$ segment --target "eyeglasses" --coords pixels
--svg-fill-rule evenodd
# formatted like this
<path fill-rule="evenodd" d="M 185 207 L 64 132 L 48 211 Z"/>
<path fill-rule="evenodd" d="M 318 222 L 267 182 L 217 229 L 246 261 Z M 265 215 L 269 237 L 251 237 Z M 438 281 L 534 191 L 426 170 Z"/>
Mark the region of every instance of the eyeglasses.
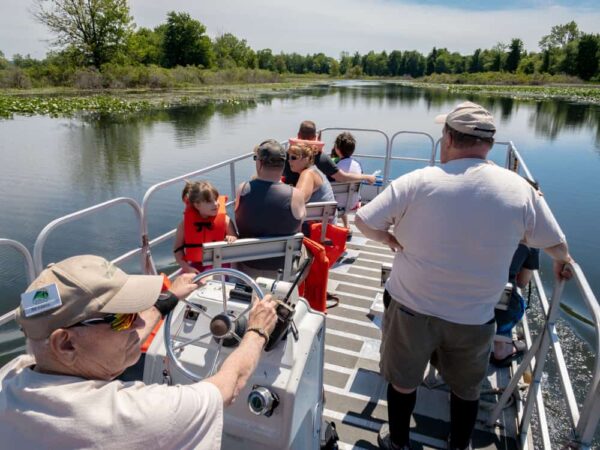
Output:
<path fill-rule="evenodd" d="M 73 325 L 71 327 L 80 326 L 90 326 L 105 323 L 110 324 L 112 331 L 122 331 L 130 329 L 138 317 L 138 313 L 117 313 L 115 314 L 108 314 L 104 316 L 99 318 L 95 318 L 84 320 Z"/>
<path fill-rule="evenodd" d="M 294 161 L 298 160 L 303 159 L 303 157 L 298 155 L 294 155 L 288 154 L 288 159 Z"/>

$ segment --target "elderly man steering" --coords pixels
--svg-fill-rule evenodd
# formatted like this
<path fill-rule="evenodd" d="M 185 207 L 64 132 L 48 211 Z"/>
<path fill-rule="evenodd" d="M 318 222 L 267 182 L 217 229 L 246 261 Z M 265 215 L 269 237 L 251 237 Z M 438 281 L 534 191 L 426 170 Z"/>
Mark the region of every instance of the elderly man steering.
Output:
<path fill-rule="evenodd" d="M 192 274 L 181 275 L 165 295 L 161 295 L 162 276 L 128 275 L 104 259 L 96 256 L 85 255 L 72 257 L 45 269 L 29 287 L 17 312 L 17 321 L 26 335 L 29 354 L 17 357 L 0 370 L 0 447 L 27 449 L 53 448 L 202 449 L 220 449 L 224 406 L 231 403 L 255 369 L 267 339 L 276 322 L 274 302 L 268 297 L 254 305 L 249 316 L 248 330 L 237 349 L 225 360 L 219 372 L 199 383 L 173 386 L 113 380 L 140 357 L 140 345 L 160 318 L 173 309 L 179 298 L 183 298 L 197 288 Z"/>

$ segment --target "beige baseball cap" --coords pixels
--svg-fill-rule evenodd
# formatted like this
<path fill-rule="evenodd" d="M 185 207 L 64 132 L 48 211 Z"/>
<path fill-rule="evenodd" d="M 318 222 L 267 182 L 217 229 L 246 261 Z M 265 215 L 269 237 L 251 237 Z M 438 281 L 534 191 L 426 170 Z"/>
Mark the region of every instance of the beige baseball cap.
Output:
<path fill-rule="evenodd" d="M 468 101 L 460 104 L 447 114 L 438 115 L 435 120 L 436 123 L 444 123 L 455 130 L 465 134 L 483 138 L 492 138 L 496 131 L 496 129 L 492 115 L 480 105 Z"/>
<path fill-rule="evenodd" d="M 48 266 L 31 284 L 27 289 L 28 293 L 40 290 L 50 285 L 56 285 L 60 299 L 57 306 L 37 314 L 24 310 L 24 300 L 17 310 L 16 319 L 27 337 L 33 339 L 45 339 L 56 329 L 68 327 L 87 319 L 103 316 L 108 313 L 137 313 L 150 308 L 157 300 L 162 288 L 163 277 L 150 275 L 129 275 L 102 257 L 91 255 L 79 255 Z"/>

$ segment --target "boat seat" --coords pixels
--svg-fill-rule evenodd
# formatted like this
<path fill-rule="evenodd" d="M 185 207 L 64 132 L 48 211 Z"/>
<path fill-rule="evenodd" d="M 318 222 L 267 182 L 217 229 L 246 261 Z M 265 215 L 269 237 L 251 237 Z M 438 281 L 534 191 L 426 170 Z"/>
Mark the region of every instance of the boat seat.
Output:
<path fill-rule="evenodd" d="M 355 206 L 355 202 L 353 200 L 354 194 L 360 193 L 362 182 L 360 181 L 354 181 L 350 182 L 340 182 L 330 183 L 337 203 L 337 208 L 342 211 L 350 211 Z"/>
<path fill-rule="evenodd" d="M 285 261 L 283 269 L 283 281 L 292 280 L 294 275 L 293 260 L 301 255 L 302 242 L 304 237 L 303 233 L 297 233 L 292 235 L 264 238 L 249 238 L 239 239 L 232 243 L 222 241 L 203 244 L 203 265 L 211 265 L 215 268 L 222 267 L 223 264 L 227 264 L 278 257 L 284 257 Z"/>
<path fill-rule="evenodd" d="M 327 224 L 331 222 L 336 215 L 336 210 L 339 204 L 333 200 L 328 202 L 315 202 L 306 204 L 306 213 L 305 222 L 316 222 L 322 224 L 319 242 L 323 243 L 325 241 Z"/>

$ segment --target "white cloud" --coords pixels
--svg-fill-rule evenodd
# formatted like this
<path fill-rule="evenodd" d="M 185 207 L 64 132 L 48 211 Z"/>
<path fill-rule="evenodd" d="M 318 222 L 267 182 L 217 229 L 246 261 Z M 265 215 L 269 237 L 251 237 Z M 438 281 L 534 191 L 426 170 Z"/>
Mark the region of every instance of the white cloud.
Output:
<path fill-rule="evenodd" d="M 213 37 L 226 31 L 246 40 L 254 49 L 269 48 L 276 52 L 316 53 L 320 51 L 337 58 L 342 51 L 365 53 L 370 50 L 417 50 L 426 54 L 433 46 L 443 47 L 466 54 L 477 48 L 490 48 L 498 42 L 508 43 L 511 38 L 519 37 L 523 40 L 527 49 L 538 51 L 537 44 L 542 36 L 549 33 L 551 26 L 575 20 L 584 32 L 600 32 L 600 14 L 598 10 L 568 8 L 548 5 L 542 1 L 537 8 L 497 11 L 469 11 L 437 6 L 424 6 L 387 0 L 304 0 L 300 2 L 277 0 L 230 0 L 208 1 L 172 0 L 168 1 L 130 0 L 131 11 L 137 25 L 152 27 L 165 21 L 166 13 L 171 10 L 187 12 L 207 26 L 208 33 Z M 0 49 L 8 55 L 19 53 L 42 57 L 47 50 L 47 44 L 41 40 L 49 37 L 42 26 L 34 22 L 27 10 L 32 3 L 21 0 L 0 0 Z"/>

